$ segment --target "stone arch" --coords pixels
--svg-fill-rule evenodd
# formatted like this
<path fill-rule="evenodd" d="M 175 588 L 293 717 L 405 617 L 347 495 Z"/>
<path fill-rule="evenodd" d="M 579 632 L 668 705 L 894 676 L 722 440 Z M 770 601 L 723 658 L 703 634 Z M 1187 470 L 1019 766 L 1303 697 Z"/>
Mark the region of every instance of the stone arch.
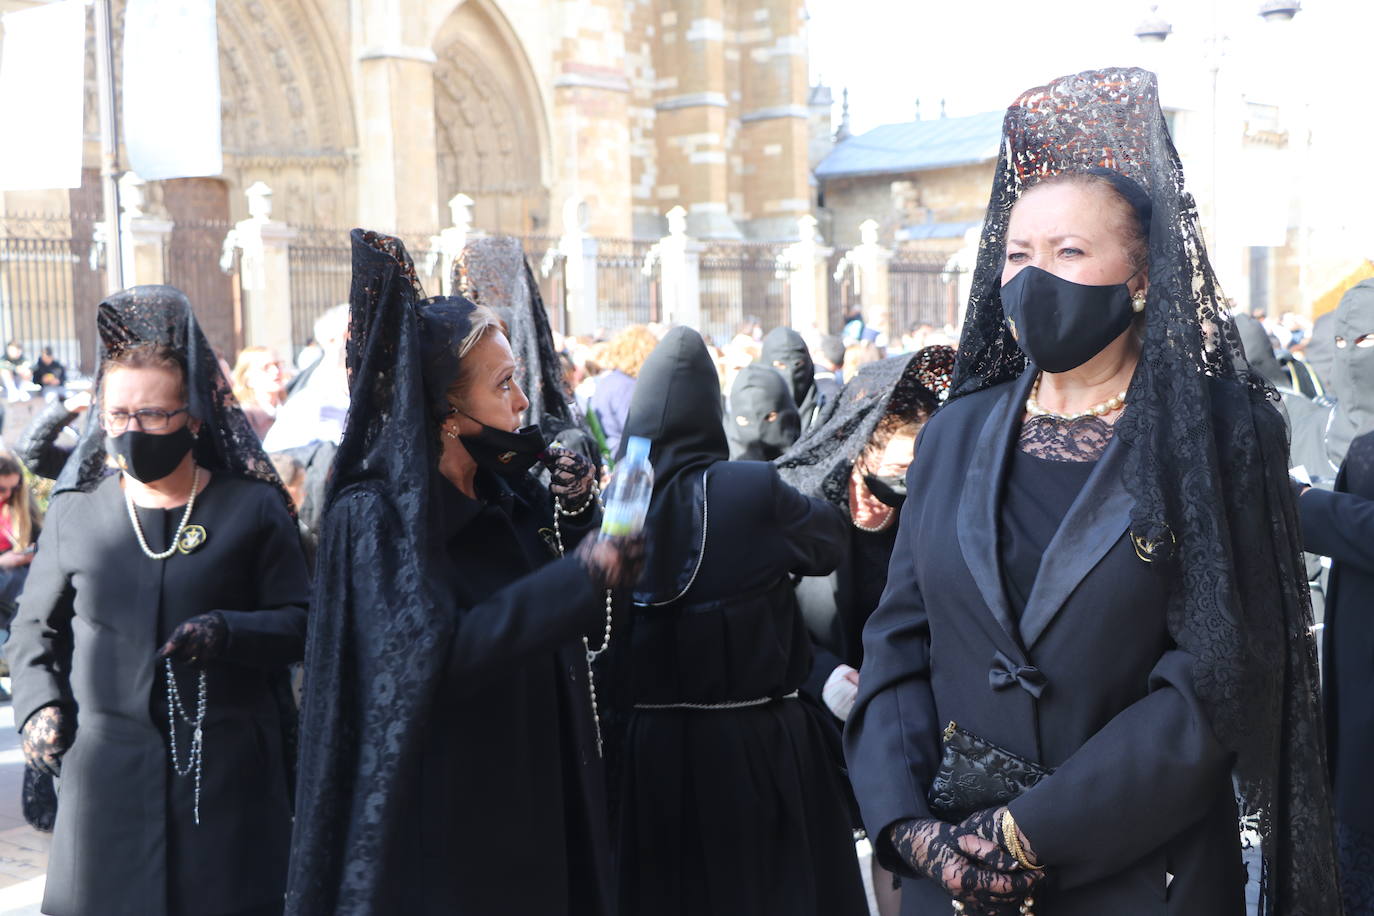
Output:
<path fill-rule="evenodd" d="M 545 231 L 549 223 L 549 180 L 550 160 L 547 119 L 527 53 L 505 18 L 489 0 L 468 0 L 449 16 L 436 36 L 435 97 L 436 143 L 440 213 L 447 214 L 447 200 L 461 191 L 474 199 L 474 225 L 485 230 L 520 234 Z"/>
<path fill-rule="evenodd" d="M 274 217 L 298 224 L 340 225 L 349 222 L 354 210 L 352 183 L 355 169 L 351 150 L 357 143 L 349 74 L 340 54 L 339 42 L 317 0 L 221 0 L 218 9 L 225 178 L 237 193 L 260 178 L 274 188 Z M 237 217 L 247 208 L 240 192 L 230 196 Z"/>

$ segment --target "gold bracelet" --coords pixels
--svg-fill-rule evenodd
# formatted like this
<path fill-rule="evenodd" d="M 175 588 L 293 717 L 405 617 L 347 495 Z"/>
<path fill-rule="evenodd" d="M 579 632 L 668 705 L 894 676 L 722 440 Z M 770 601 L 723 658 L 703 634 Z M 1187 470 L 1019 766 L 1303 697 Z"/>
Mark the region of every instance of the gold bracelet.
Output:
<path fill-rule="evenodd" d="M 1031 870 L 1043 870 L 1044 866 L 1034 864 L 1030 862 L 1020 841 L 1018 828 L 1012 814 L 1009 809 L 1004 809 L 1001 819 L 1001 827 L 1004 843 L 1015 859 L 1022 867 Z"/>

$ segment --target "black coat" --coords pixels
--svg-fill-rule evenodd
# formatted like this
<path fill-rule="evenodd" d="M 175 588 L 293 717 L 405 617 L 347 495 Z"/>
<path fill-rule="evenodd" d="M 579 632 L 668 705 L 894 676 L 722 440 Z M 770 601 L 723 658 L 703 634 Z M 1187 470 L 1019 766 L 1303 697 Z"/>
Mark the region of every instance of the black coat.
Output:
<path fill-rule="evenodd" d="M 933 417 L 921 434 L 883 599 L 866 627 L 859 696 L 846 728 L 846 753 L 857 798 L 881 862 L 908 875 L 886 838 L 891 824 L 930 815 L 926 797 L 941 754 L 941 731 L 949 721 L 1057 771 L 1009 806 L 1055 883 L 1036 895 L 1035 913 L 1047 916 L 1162 913 L 1215 916 L 1242 912 L 1245 874 L 1241 863 L 1228 755 L 1214 737 L 1194 686 L 1195 659 L 1172 644 L 1165 620 L 1166 579 L 1163 564 L 1146 564 L 1136 556 L 1126 532 L 1132 503 L 1122 480 L 1127 445 L 1116 439 L 1104 453 L 1046 551 L 1024 614 L 1014 622 L 1003 587 L 998 544 L 1000 494 L 1033 375 L 952 401 Z M 902 888 L 904 913 L 948 913 L 949 897 L 927 880 L 907 880 Z M 1032 665 L 1048 682 L 1038 701 L 1033 695 Z"/>
<path fill-rule="evenodd" d="M 616 847 L 622 916 L 687 916 L 734 913 L 762 916 L 845 916 L 867 912 L 832 728 L 823 712 L 794 695 L 811 667 L 809 640 L 789 576 L 827 574 L 840 559 L 846 523 L 836 508 L 787 486 L 770 463 L 727 460 L 714 367 L 696 331 L 672 328 L 641 368 L 624 434 L 649 438 L 656 481 L 645 527 L 648 542 L 647 571 L 636 586 L 632 635 L 617 646 L 626 687 L 618 698 L 628 717 L 618 757 Z"/>
<path fill-rule="evenodd" d="M 415 766 L 418 817 L 401 836 L 393 861 L 403 862 L 408 876 L 393 911 L 418 914 L 597 914 L 610 912 L 610 859 L 603 770 L 596 743 L 582 635 L 601 642 L 606 602 L 576 558 L 556 559 L 549 492 L 528 476 L 511 484 L 487 471 L 477 472 L 478 500 L 469 499 L 440 477 L 431 489 L 439 504 L 442 580 L 436 588 L 458 619 L 442 683 L 433 698 L 427 732 Z M 567 551 L 599 523 L 599 513 L 588 511 L 585 517 L 560 520 Z"/>
<path fill-rule="evenodd" d="M 1368 470 L 1374 463 L 1374 432 L 1353 440 L 1332 492 L 1316 488 L 1305 490 L 1299 501 L 1305 549 L 1333 559 L 1328 587 L 1323 635 L 1323 689 L 1326 712 L 1329 756 L 1333 779 L 1336 820 L 1369 834 L 1374 817 L 1374 781 L 1370 777 L 1374 748 L 1374 588 L 1374 475 Z M 1357 464 L 1362 472 L 1350 473 Z"/>
<path fill-rule="evenodd" d="M 302 657 L 309 583 L 297 531 L 276 490 L 266 485 L 217 473 L 197 499 L 192 520 L 208 533 L 200 549 L 159 561 L 144 556 L 131 529 L 118 477 L 110 477 L 91 492 L 60 495 L 52 506 L 7 648 L 13 675 L 16 726 L 44 705 L 60 704 L 77 721 L 75 740 L 64 758 L 43 910 L 57 916 L 191 914 L 212 916 L 280 902 L 284 891 L 291 816 L 279 690 L 283 667 Z M 224 614 L 230 633 L 224 656 L 209 665 L 200 825 L 192 824 L 193 779 L 174 775 L 169 763 L 164 673 L 155 653 L 182 620 L 214 610 Z M 138 510 L 151 549 L 162 550 L 181 517 L 178 510 Z M 195 713 L 197 677 L 178 670 L 178 685 L 189 714 Z M 191 740 L 183 725 L 177 748 L 184 762 Z"/>

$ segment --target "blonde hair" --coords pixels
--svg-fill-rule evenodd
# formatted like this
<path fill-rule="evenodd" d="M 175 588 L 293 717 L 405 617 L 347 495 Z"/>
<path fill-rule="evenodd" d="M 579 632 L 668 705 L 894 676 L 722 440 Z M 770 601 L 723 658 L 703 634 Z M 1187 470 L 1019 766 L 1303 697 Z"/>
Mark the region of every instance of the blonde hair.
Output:
<path fill-rule="evenodd" d="M 249 346 L 240 351 L 230 376 L 231 385 L 234 396 L 243 405 L 257 402 L 257 393 L 247 386 L 246 378 L 252 358 L 258 356 L 268 356 L 275 360 L 277 356 L 276 352 L 271 348 L 263 346 Z"/>
<path fill-rule="evenodd" d="M 0 477 L 13 475 L 18 477 L 18 482 L 8 501 L 0 509 L 8 520 L 13 536 L 12 550 L 27 550 L 32 543 L 36 519 L 36 508 L 32 500 L 22 464 L 11 454 L 0 454 Z"/>
<path fill-rule="evenodd" d="M 471 328 L 459 344 L 458 353 L 460 361 L 458 374 L 449 387 L 448 396 L 451 401 L 462 396 L 471 380 L 471 371 L 470 364 L 464 360 L 482 340 L 493 333 L 500 333 L 508 337 L 505 326 L 498 316 L 490 307 L 476 304 L 469 318 Z"/>
<path fill-rule="evenodd" d="M 843 363 L 843 378 L 846 383 L 853 378 L 862 366 L 883 359 L 880 349 L 870 341 L 862 341 L 847 347 Z"/>
<path fill-rule="evenodd" d="M 611 339 L 597 361 L 604 367 L 617 370 L 631 377 L 636 377 L 645 360 L 658 344 L 658 339 L 645 325 L 633 325 L 623 329 Z"/>

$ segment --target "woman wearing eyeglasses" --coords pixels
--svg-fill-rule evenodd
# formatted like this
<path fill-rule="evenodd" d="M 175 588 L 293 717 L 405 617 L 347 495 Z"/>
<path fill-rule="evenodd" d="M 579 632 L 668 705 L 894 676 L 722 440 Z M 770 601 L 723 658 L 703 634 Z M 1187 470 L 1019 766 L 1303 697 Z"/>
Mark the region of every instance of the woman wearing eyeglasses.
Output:
<path fill-rule="evenodd" d="M 180 292 L 169 287 L 135 287 L 101 303 L 98 315 L 103 351 L 96 414 L 59 479 L 8 648 L 14 676 L 15 714 L 28 764 L 59 776 L 58 804 L 43 909 L 48 914 L 263 916 L 282 910 L 290 827 L 288 727 L 295 724 L 284 667 L 302 657 L 308 587 L 306 564 L 285 494 Z"/>

